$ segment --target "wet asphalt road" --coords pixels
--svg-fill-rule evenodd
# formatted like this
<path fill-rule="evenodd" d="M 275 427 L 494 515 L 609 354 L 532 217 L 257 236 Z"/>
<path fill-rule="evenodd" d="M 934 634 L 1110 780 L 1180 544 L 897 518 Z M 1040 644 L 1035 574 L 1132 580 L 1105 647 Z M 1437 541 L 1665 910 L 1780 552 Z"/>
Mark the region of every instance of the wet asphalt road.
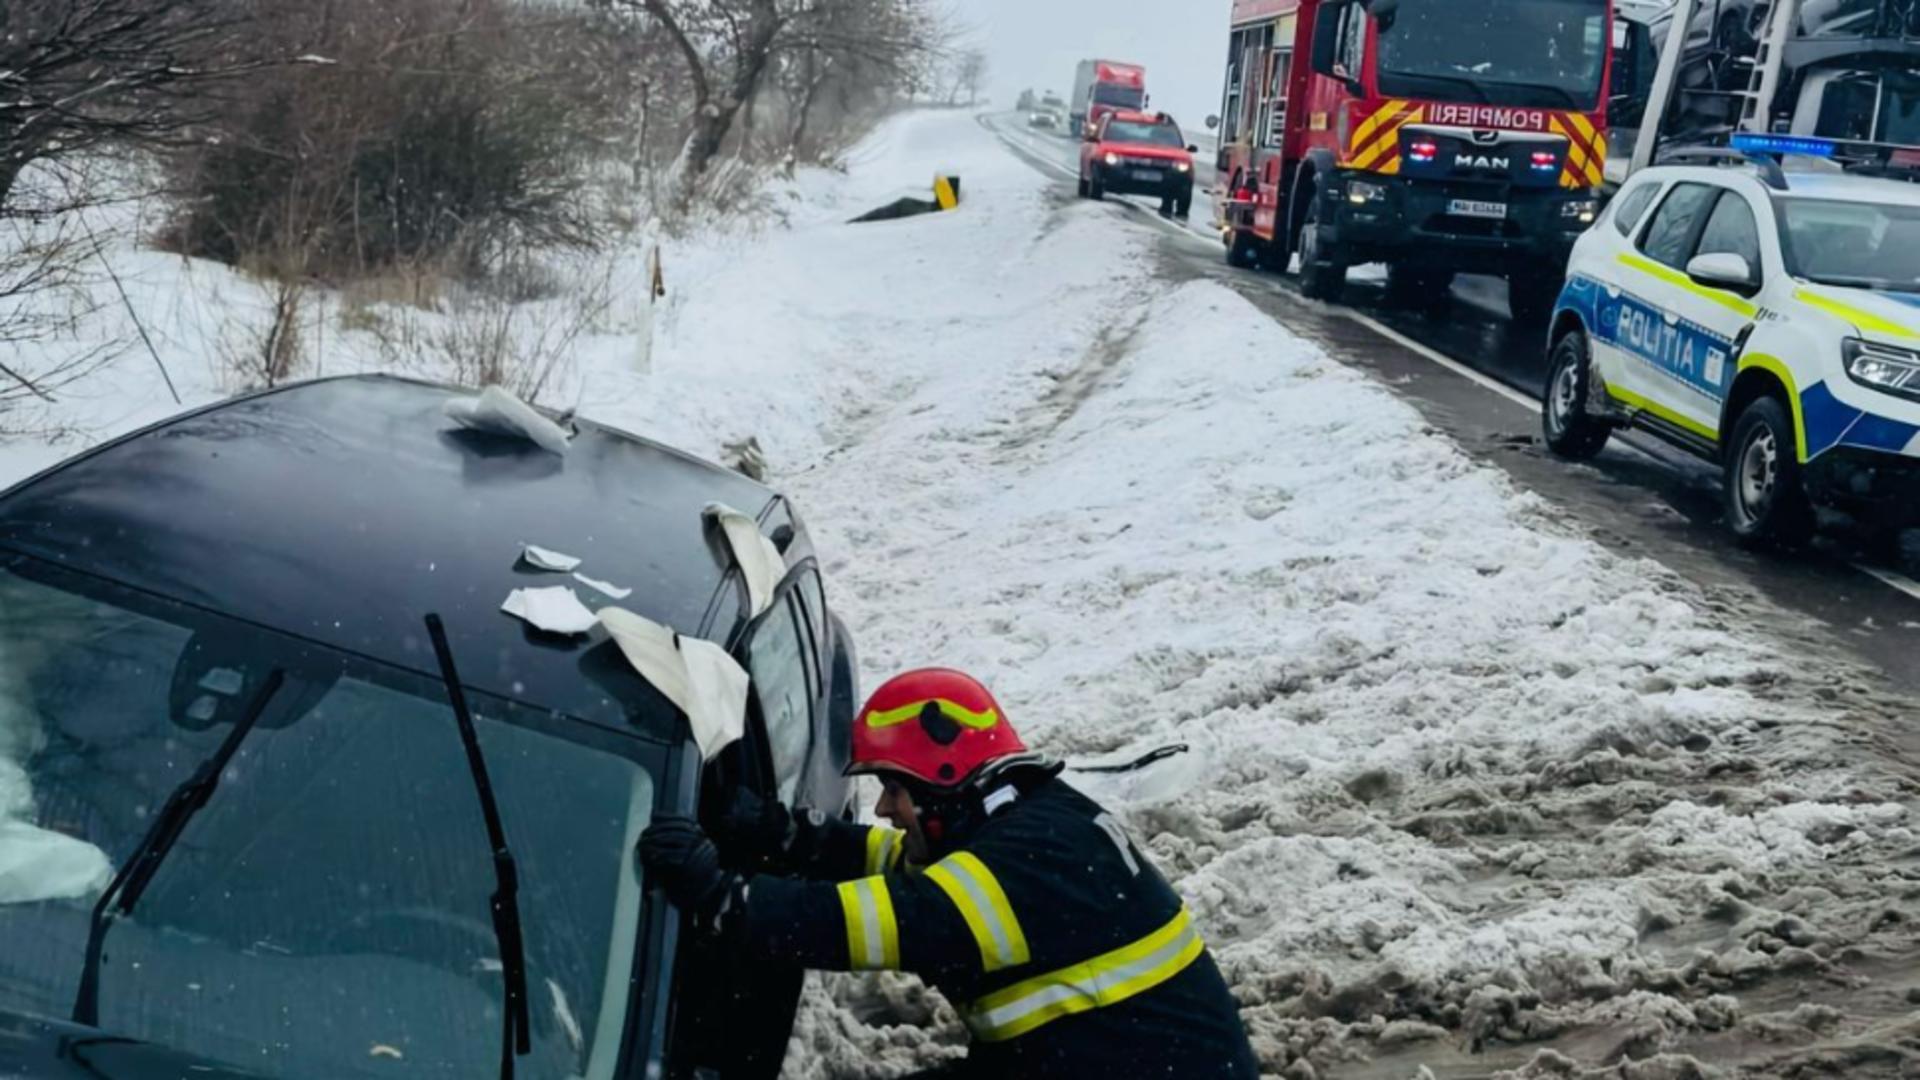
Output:
<path fill-rule="evenodd" d="M 1234 289 L 1300 335 L 1315 340 L 1343 363 L 1369 370 L 1477 457 L 1505 471 L 1517 485 L 1552 502 L 1595 539 L 1622 553 L 1646 556 L 1695 582 L 1730 623 L 1757 622 L 1791 647 L 1868 663 L 1900 691 L 1920 691 L 1920 543 L 1909 533 L 1905 555 L 1872 550 L 1871 542 L 1839 523 L 1815 551 L 1790 556 L 1749 552 L 1731 543 L 1721 526 L 1718 468 L 1637 433 L 1619 437 L 1593 464 L 1572 465 L 1554 458 L 1540 445 L 1537 401 L 1545 375 L 1541 331 L 1516 327 L 1506 315 L 1504 283 L 1486 278 L 1462 278 L 1447 297 L 1419 312 L 1387 305 L 1382 274 L 1358 268 L 1342 305 L 1325 305 L 1301 298 L 1291 276 L 1228 269 L 1213 231 L 1211 206 L 1203 196 L 1186 224 L 1158 219 L 1144 200 L 1123 202 L 1162 230 L 1161 272 L 1174 281 L 1208 278 Z M 1072 198 L 1078 146 L 1069 139 L 1028 131 L 1016 116 L 987 121 L 1014 154 L 1061 182 L 1063 200 Z M 1201 169 L 1200 185 L 1211 183 L 1211 169 Z"/>

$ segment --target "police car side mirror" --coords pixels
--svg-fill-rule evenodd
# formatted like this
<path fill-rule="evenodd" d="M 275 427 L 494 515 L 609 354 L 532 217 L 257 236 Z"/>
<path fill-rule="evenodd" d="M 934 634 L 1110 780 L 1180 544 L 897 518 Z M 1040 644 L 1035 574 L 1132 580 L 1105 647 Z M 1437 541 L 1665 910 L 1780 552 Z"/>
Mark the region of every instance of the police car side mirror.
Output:
<path fill-rule="evenodd" d="M 1697 256 L 1688 263 L 1686 271 L 1690 279 L 1703 286 L 1730 291 L 1745 296 L 1750 296 L 1757 292 L 1760 284 L 1756 271 L 1744 257 L 1730 253 L 1714 253 Z"/>

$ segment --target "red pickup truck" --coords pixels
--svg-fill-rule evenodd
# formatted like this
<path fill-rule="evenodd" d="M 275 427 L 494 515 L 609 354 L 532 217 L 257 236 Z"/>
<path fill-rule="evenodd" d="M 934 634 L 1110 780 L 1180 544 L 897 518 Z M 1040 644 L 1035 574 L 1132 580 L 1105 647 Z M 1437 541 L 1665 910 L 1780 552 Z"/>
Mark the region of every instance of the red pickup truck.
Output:
<path fill-rule="evenodd" d="M 1102 199 L 1107 193 L 1159 196 L 1163 215 L 1184 218 L 1190 216 L 1194 186 L 1194 156 L 1198 147 L 1187 144 L 1177 124 L 1167 114 L 1132 111 L 1116 111 L 1104 114 L 1086 134 L 1081 147 L 1079 193 L 1082 198 Z"/>

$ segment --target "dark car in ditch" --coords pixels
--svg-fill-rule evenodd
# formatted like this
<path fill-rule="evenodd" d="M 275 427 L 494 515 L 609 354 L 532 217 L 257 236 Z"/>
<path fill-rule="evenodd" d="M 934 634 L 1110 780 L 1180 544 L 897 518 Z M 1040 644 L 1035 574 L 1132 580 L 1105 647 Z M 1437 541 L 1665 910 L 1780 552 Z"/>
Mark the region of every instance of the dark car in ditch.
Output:
<path fill-rule="evenodd" d="M 799 1000 L 799 970 L 739 969 L 701 940 L 645 881 L 634 850 L 642 829 L 662 812 L 714 816 L 739 791 L 844 813 L 855 668 L 849 633 L 827 606 L 812 542 L 788 501 L 755 481 L 655 443 L 580 420 L 565 455 L 448 423 L 452 389 L 384 377 L 306 383 L 216 405 L 112 442 L 0 494 L 0 1077 L 314 1077 L 519 1077 L 540 1080 L 776 1075 Z M 722 644 L 750 675 L 745 736 L 707 757 L 684 715 L 628 662 L 603 627 L 571 638 L 543 633 L 500 610 L 509 591 L 566 582 L 520 560 L 528 542 L 581 559 L 580 573 L 634 590 L 616 605 L 683 635 Z M 785 564 L 770 607 L 752 600 L 745 569 L 707 511 L 720 502 L 752 518 Z"/>

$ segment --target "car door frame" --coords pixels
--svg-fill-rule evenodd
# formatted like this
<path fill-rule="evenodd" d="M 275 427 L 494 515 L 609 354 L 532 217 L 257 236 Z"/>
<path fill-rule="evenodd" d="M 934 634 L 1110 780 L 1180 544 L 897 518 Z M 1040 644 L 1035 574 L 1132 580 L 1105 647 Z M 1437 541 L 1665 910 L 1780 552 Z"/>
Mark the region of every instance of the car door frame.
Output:
<path fill-rule="evenodd" d="M 1740 198 L 1753 218 L 1761 252 L 1759 271 L 1763 287 L 1779 269 L 1770 264 L 1762 213 L 1737 173 L 1722 176 L 1686 175 L 1671 179 L 1616 261 L 1626 269 L 1619 276 L 1619 290 L 1610 289 L 1611 310 L 1602 315 L 1612 363 L 1601 370 L 1614 403 L 1627 409 L 1638 423 L 1708 456 L 1718 451 L 1722 405 L 1736 373 L 1738 352 L 1759 311 L 1756 299 L 1688 279 L 1683 266 L 1698 254 L 1702 239 L 1723 198 Z M 1712 194 L 1689 227 L 1680 268 L 1653 259 L 1643 246 L 1660 214 L 1684 187 L 1704 188 Z"/>

